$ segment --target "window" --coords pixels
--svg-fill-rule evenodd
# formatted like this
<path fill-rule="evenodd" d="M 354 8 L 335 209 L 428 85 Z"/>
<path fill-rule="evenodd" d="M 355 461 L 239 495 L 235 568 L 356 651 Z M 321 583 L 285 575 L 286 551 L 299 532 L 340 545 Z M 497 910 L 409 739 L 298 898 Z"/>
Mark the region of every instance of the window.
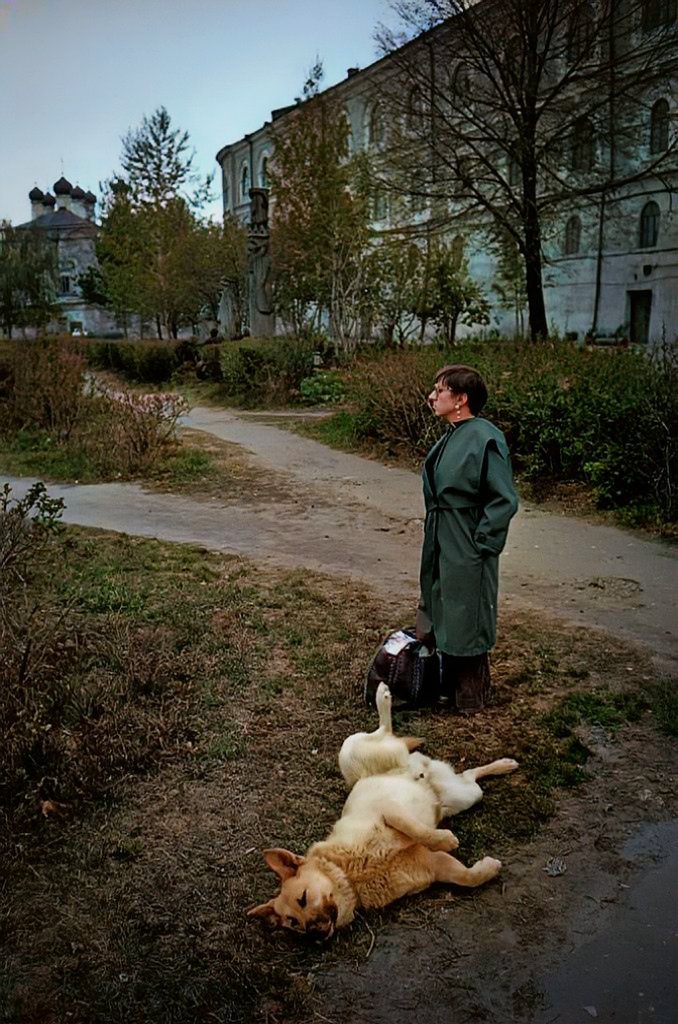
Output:
<path fill-rule="evenodd" d="M 451 82 L 453 94 L 457 100 L 469 97 L 471 90 L 471 83 L 469 69 L 465 64 L 459 63 L 456 67 L 453 73 Z"/>
<path fill-rule="evenodd" d="M 373 194 L 372 207 L 372 216 L 374 221 L 378 222 L 385 221 L 388 216 L 388 203 L 387 198 L 383 191 L 378 190 Z"/>
<path fill-rule="evenodd" d="M 222 170 L 222 188 L 223 206 L 225 210 L 230 208 L 230 190 L 227 172 L 225 166 Z"/>
<path fill-rule="evenodd" d="M 415 86 L 411 91 L 408 98 L 407 116 L 408 126 L 411 130 L 416 131 L 421 130 L 424 116 L 424 100 L 420 89 Z"/>
<path fill-rule="evenodd" d="M 579 216 L 573 215 L 567 222 L 565 232 L 564 251 L 565 255 L 575 255 L 580 251 L 581 233 L 581 222 Z"/>
<path fill-rule="evenodd" d="M 62 274 L 60 277 L 60 294 L 70 294 L 71 290 L 71 280 L 69 275 Z"/>
<path fill-rule="evenodd" d="M 419 191 L 415 191 L 410 194 L 410 206 L 412 214 L 417 215 L 425 211 L 427 206 L 427 197 Z"/>
<path fill-rule="evenodd" d="M 650 154 L 657 154 L 666 151 L 669 145 L 669 105 L 666 100 L 660 99 L 653 105 L 651 113 L 650 144 Z"/>
<path fill-rule="evenodd" d="M 246 162 L 241 167 L 240 184 L 240 197 L 241 201 L 246 201 L 249 197 L 249 168 Z"/>
<path fill-rule="evenodd" d="M 658 28 L 672 24 L 676 21 L 677 11 L 677 0 L 647 0 L 643 5 L 642 26 L 644 31 L 651 31 Z"/>
<path fill-rule="evenodd" d="M 571 170 L 576 171 L 590 171 L 594 164 L 594 135 L 592 122 L 586 118 L 582 118 L 575 122 L 572 139 Z"/>
<path fill-rule="evenodd" d="M 594 38 L 594 27 L 590 11 L 584 6 L 580 6 L 571 18 L 568 28 L 567 48 L 568 58 L 572 63 L 584 59 L 588 54 Z"/>
<path fill-rule="evenodd" d="M 369 119 L 368 128 L 368 141 L 370 146 L 379 147 L 383 145 L 385 137 L 385 128 L 382 108 L 376 103 L 372 108 Z"/>
<path fill-rule="evenodd" d="M 267 154 L 266 154 L 261 158 L 259 170 L 259 186 L 262 188 L 269 188 L 269 181 L 268 168 L 269 158 Z"/>
<path fill-rule="evenodd" d="M 640 223 L 640 246 L 643 248 L 651 248 L 656 246 L 658 241 L 660 214 L 659 206 L 654 201 L 650 201 L 644 207 L 641 214 Z"/>
<path fill-rule="evenodd" d="M 514 187 L 519 185 L 521 182 L 521 167 L 517 157 L 513 154 L 511 154 L 508 159 L 508 179 L 510 186 Z"/>

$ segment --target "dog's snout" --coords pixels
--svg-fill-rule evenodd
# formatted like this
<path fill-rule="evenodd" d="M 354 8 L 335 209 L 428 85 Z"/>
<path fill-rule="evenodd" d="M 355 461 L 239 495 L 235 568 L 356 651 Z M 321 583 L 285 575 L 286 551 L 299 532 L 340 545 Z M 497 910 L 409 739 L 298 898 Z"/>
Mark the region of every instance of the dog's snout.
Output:
<path fill-rule="evenodd" d="M 329 904 L 322 915 L 307 923 L 306 928 L 306 933 L 309 938 L 321 940 L 327 940 L 333 935 L 336 925 L 338 914 L 337 907 L 333 904 Z"/>
<path fill-rule="evenodd" d="M 329 940 L 332 936 L 334 932 L 334 924 L 329 920 L 322 922 L 315 922 L 308 927 L 306 933 L 309 938 L 314 940 L 325 941 Z"/>

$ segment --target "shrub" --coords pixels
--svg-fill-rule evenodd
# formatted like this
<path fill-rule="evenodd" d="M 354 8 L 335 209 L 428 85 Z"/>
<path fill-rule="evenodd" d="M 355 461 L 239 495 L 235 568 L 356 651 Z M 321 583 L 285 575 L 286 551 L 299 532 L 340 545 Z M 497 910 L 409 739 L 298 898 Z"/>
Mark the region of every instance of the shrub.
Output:
<path fill-rule="evenodd" d="M 6 422 L 16 428 L 29 427 L 44 431 L 62 441 L 69 438 L 79 418 L 83 401 L 83 376 L 85 361 L 77 346 L 68 339 L 46 339 L 33 342 L 22 342 L 14 345 L 11 370 L 12 386 L 4 401 Z"/>
<path fill-rule="evenodd" d="M 185 360 L 187 343 L 179 342 L 141 340 L 143 341 L 87 341 L 81 344 L 89 365 L 102 369 L 109 369 L 122 375 L 130 381 L 147 384 L 161 384 L 169 381 Z"/>
<path fill-rule="evenodd" d="M 422 349 L 409 351 L 373 353 L 359 360 L 346 376 L 349 394 L 353 402 L 357 420 L 356 432 L 359 437 L 375 441 L 389 451 L 400 451 L 413 458 L 418 458 L 425 454 L 442 429 L 432 416 L 426 401 L 436 369 L 445 361 L 437 350 Z"/>
<path fill-rule="evenodd" d="M 105 434 L 95 430 L 89 432 L 89 444 L 99 446 L 100 440 L 104 440 L 106 450 L 114 452 L 118 472 L 124 475 L 143 474 L 163 458 L 176 444 L 176 429 L 179 418 L 188 412 L 188 405 L 182 397 L 176 394 L 153 393 L 146 395 L 114 390 L 103 387 L 99 389 L 99 398 L 92 401 L 99 406 L 97 411 L 106 427 Z"/>
<path fill-rule="evenodd" d="M 345 396 L 345 387 L 343 379 L 337 371 L 320 371 L 313 376 L 305 378 L 300 382 L 299 390 L 302 400 L 310 405 L 331 404 L 342 401 Z"/>
<path fill-rule="evenodd" d="M 298 399 L 302 380 L 308 377 L 313 367 L 313 343 L 312 339 L 277 338 L 273 339 L 249 340 L 222 346 L 221 362 L 223 389 L 230 399 L 249 405 L 271 405 L 282 404 Z"/>

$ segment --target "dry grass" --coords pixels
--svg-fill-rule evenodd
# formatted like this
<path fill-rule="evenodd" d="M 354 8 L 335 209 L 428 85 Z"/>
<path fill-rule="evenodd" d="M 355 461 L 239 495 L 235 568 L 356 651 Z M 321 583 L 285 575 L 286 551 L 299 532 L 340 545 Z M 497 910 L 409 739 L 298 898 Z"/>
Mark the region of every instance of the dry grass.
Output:
<path fill-rule="evenodd" d="M 56 596 L 70 594 L 88 627 L 107 637 L 116 679 L 153 679 L 152 687 L 140 696 L 127 685 L 125 718 L 83 710 L 77 723 L 56 720 L 53 730 L 85 742 L 92 758 L 109 744 L 148 750 L 146 759 L 107 761 L 107 785 L 87 791 L 54 785 L 49 794 L 58 809 L 43 816 L 38 791 L 27 785 L 21 813 L 6 834 L 2 936 L 5 972 L 0 994 L 1 1020 L 34 1024 L 118 1024 L 304 1020 L 312 1017 L 314 973 L 332 960 L 350 963 L 366 957 L 373 932 L 387 922 L 409 920 L 411 901 L 358 921 L 328 949 L 299 947 L 285 936 L 270 937 L 245 920 L 245 909 L 267 897 L 275 887 L 258 851 L 278 843 L 299 851 L 326 833 L 345 798 L 336 763 L 337 748 L 348 733 L 371 726 L 374 716 L 360 702 L 364 668 L 385 631 L 408 620 L 409 609 L 394 610 L 388 622 L 377 596 L 355 586 L 304 572 L 269 573 L 241 560 L 144 540 L 71 531 L 60 578 L 47 561 L 36 584 Z M 573 728 L 549 725 L 543 718 L 571 694 L 639 690 L 650 681 L 646 664 L 617 641 L 534 617 L 514 616 L 503 622 L 494 661 L 495 694 L 492 708 L 474 720 L 431 712 L 399 715 L 397 725 L 425 737 L 428 750 L 461 766 L 511 754 L 523 762 L 520 774 L 488 784 L 484 804 L 455 822 L 464 861 L 483 853 L 506 854 L 516 842 L 525 842 L 554 810 L 558 786 L 576 783 L 582 776 L 586 751 Z M 161 723 L 171 724 L 171 742 L 156 743 Z M 435 893 L 418 900 L 436 913 Z"/>

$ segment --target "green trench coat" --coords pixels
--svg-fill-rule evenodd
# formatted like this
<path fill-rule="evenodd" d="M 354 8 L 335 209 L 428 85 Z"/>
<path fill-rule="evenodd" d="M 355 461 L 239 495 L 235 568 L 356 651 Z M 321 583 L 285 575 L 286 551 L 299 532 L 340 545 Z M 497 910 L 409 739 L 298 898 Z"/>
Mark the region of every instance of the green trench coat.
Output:
<path fill-rule="evenodd" d="M 450 427 L 427 455 L 423 470 L 423 483 L 426 514 L 420 573 L 421 597 L 416 625 L 425 632 L 433 629 L 438 650 L 457 657 L 474 656 L 488 651 L 495 644 L 498 583 L 498 557 L 505 545 L 510 520 L 519 507 L 513 483 L 508 449 L 503 433 L 486 419 L 470 418 Z"/>

